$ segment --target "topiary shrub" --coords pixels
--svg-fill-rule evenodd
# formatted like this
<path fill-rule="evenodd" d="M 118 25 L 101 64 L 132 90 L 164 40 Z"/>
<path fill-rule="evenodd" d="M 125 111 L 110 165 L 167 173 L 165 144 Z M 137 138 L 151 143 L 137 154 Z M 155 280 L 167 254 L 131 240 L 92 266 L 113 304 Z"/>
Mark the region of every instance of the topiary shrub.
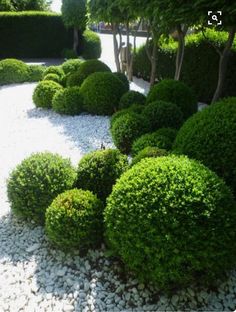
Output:
<path fill-rule="evenodd" d="M 131 113 L 133 112 L 139 114 L 141 114 L 144 108 L 144 105 L 136 104 L 134 104 L 129 107 L 130 108 L 120 110 L 113 114 L 110 121 L 111 126 L 113 125 L 114 121 L 118 119 L 119 117 L 123 115 L 131 112 Z"/>
<path fill-rule="evenodd" d="M 153 86 L 149 92 L 147 99 L 147 103 L 149 103 L 161 100 L 162 101 L 170 102 L 176 104 L 181 110 L 183 114 L 184 119 L 186 119 L 197 111 L 197 101 L 196 97 L 191 88 L 188 87 L 185 83 L 178 81 L 170 79 L 166 79 Z"/>
<path fill-rule="evenodd" d="M 83 33 L 83 38 L 82 43 L 83 49 L 82 47 L 83 52 L 82 53 L 82 57 L 87 60 L 88 59 L 96 59 L 100 58 L 102 50 L 101 45 L 101 41 L 99 36 L 94 32 L 90 30 L 85 30 Z"/>
<path fill-rule="evenodd" d="M 105 64 L 102 62 L 98 60 L 89 60 L 87 61 L 82 63 L 77 72 L 73 74 L 70 75 L 67 80 L 67 86 L 81 86 L 83 82 L 87 77 L 93 73 L 98 72 L 111 72 L 110 68 Z"/>
<path fill-rule="evenodd" d="M 1 61 L 0 62 L 0 85 L 8 84 L 13 83 L 18 83 L 27 81 L 29 78 L 29 71 L 28 67 L 24 62 L 14 59 L 5 59 Z"/>
<path fill-rule="evenodd" d="M 66 75 L 69 74 L 71 74 L 77 72 L 81 65 L 84 61 L 80 59 L 76 58 L 78 59 L 70 59 L 63 63 L 61 66 L 62 69 Z"/>
<path fill-rule="evenodd" d="M 32 219 L 40 223 L 44 222 L 46 208 L 50 205 L 52 201 L 57 195 L 66 190 L 72 188 L 76 177 L 76 173 L 69 160 L 65 159 L 58 155 L 46 152 L 44 153 L 40 153 L 34 154 L 22 161 L 11 173 L 7 183 L 7 192 L 11 207 L 14 213 L 22 217 Z"/>
<path fill-rule="evenodd" d="M 179 131 L 174 144 L 174 151 L 180 153 L 185 154 L 192 158 L 197 159 L 214 171 L 221 177 L 225 179 L 226 183 L 232 188 L 236 195 L 236 112 L 236 98 L 226 98 L 196 114 L 189 119 L 185 123 Z"/>
<path fill-rule="evenodd" d="M 134 271 L 139 279 L 157 285 L 159 289 L 174 289 L 200 283 L 205 286 L 216 282 L 226 271 L 235 265 L 235 257 L 236 247 L 235 243 L 236 235 L 235 229 L 236 219 L 235 204 L 230 190 L 219 177 L 201 164 L 186 157 L 167 156 L 165 157 L 151 158 L 143 160 L 124 173 L 113 188 L 112 192 L 108 199 L 104 214 L 105 218 L 106 236 L 110 245 L 118 256 L 119 255 L 128 268 Z"/>
<path fill-rule="evenodd" d="M 78 165 L 77 174 L 77 180 L 76 184 L 77 188 L 79 188 L 92 191 L 95 194 L 102 200 L 105 201 L 107 197 L 112 191 L 112 187 L 120 176 L 128 167 L 128 163 L 127 156 L 121 154 L 118 150 L 112 149 L 105 150 L 95 151 L 84 156 L 81 160 Z"/>
<path fill-rule="evenodd" d="M 53 98 L 52 103 L 52 107 L 57 113 L 69 115 L 78 115 L 83 112 L 83 98 L 80 92 L 80 91 L 79 87 L 70 87 L 72 88 L 68 88 L 61 90 L 57 91 Z"/>
<path fill-rule="evenodd" d="M 57 82 L 59 84 L 61 84 L 61 80 L 60 76 L 59 76 L 56 74 L 51 73 L 46 75 L 45 75 L 43 79 L 43 80 L 47 80 Z"/>
<path fill-rule="evenodd" d="M 86 250 L 90 248 L 98 247 L 101 244 L 103 235 L 103 207 L 102 203 L 95 195 L 88 191 L 73 189 L 74 190 L 69 190 L 57 196 L 46 210 L 46 216 L 45 229 L 47 235 L 51 241 L 62 249 L 69 250 L 76 248 L 80 250 Z"/>
<path fill-rule="evenodd" d="M 170 128 L 161 128 L 156 131 L 155 132 L 159 135 L 167 137 L 172 143 L 173 143 L 177 135 L 178 131 L 176 129 Z"/>
<path fill-rule="evenodd" d="M 113 74 L 117 77 L 124 83 L 126 90 L 126 92 L 128 92 L 130 87 L 128 78 L 127 77 L 124 73 L 118 72 L 113 72 Z"/>
<path fill-rule="evenodd" d="M 147 105 L 143 111 L 144 116 L 149 120 L 152 131 L 154 131 L 158 129 L 168 127 L 178 129 L 183 123 L 183 115 L 180 108 L 176 105 L 175 104 L 159 100 L 151 103 Z"/>
<path fill-rule="evenodd" d="M 152 132 L 154 133 L 148 133 L 143 135 L 139 137 L 133 142 L 131 152 L 132 156 L 133 156 L 137 155 L 140 151 L 147 147 L 156 147 L 160 149 L 170 150 L 172 146 L 172 142 L 171 141 L 168 137 L 161 135 L 157 132 Z"/>
<path fill-rule="evenodd" d="M 51 108 L 52 106 L 52 101 L 53 97 L 56 93 L 58 91 L 63 89 L 63 87 L 59 84 L 53 81 L 44 80 L 46 81 L 44 81 L 39 82 L 39 83 L 36 87 L 33 94 L 33 101 L 37 107 L 47 108 Z"/>
<path fill-rule="evenodd" d="M 146 97 L 142 93 L 135 91 L 132 90 L 127 92 L 121 97 L 119 105 L 119 109 L 122 109 L 127 108 L 134 104 L 139 104 L 144 105 L 146 100 Z"/>
<path fill-rule="evenodd" d="M 43 75 L 46 68 L 45 66 L 39 65 L 28 65 L 29 78 L 28 81 L 33 82 L 39 81 L 43 79 Z"/>
<path fill-rule="evenodd" d="M 132 144 L 133 144 L 134 140 L 141 136 L 143 134 L 149 131 L 149 127 L 148 120 L 144 117 L 136 113 L 132 112 L 131 112 L 121 116 L 114 121 L 111 128 L 111 132 L 114 143 L 117 148 L 122 152 L 127 154 L 130 152 Z"/>
<path fill-rule="evenodd" d="M 87 111 L 92 114 L 103 115 L 110 115 L 114 113 L 118 106 L 120 98 L 125 92 L 125 87 L 123 83 L 116 77 L 112 73 L 104 72 L 98 72 L 90 75 L 83 83 L 80 90 L 84 98 L 84 106 Z"/>
<path fill-rule="evenodd" d="M 76 59 L 78 56 L 76 52 L 72 49 L 63 49 L 61 55 L 63 58 L 68 60 L 71 59 Z"/>
<path fill-rule="evenodd" d="M 168 154 L 168 153 L 165 149 L 161 149 L 156 147 L 151 147 L 149 146 L 143 149 L 139 152 L 138 153 L 132 160 L 132 165 L 133 165 L 139 162 L 144 158 L 156 157 L 167 156 Z"/>
<path fill-rule="evenodd" d="M 45 71 L 44 72 L 43 78 L 44 77 L 49 74 L 57 74 L 61 79 L 64 75 L 64 72 L 61 66 L 51 66 L 47 67 Z"/>

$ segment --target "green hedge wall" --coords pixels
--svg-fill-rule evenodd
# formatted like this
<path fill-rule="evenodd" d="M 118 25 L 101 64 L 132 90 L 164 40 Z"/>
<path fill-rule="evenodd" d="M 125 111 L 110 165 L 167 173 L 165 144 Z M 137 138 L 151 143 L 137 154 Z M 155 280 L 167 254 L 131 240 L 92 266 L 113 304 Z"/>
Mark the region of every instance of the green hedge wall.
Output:
<path fill-rule="evenodd" d="M 207 30 L 206 33 L 207 40 L 201 33 L 189 35 L 186 39 L 186 43 L 184 59 L 182 71 L 181 80 L 188 84 L 195 92 L 199 101 L 206 102 L 210 102 L 214 93 L 217 84 L 219 60 L 219 55 L 212 44 L 222 51 L 228 35 L 224 32 L 218 32 L 211 30 Z M 157 64 L 157 78 L 160 80 L 166 78 L 173 78 L 175 69 L 175 56 L 177 47 L 177 43 L 170 41 L 170 44 L 162 44 L 161 48 L 158 49 Z M 226 80 L 223 91 L 223 97 L 228 96 L 236 96 L 236 39 L 233 48 L 231 52 Z M 145 47 L 143 46 L 138 49 L 134 59 L 134 75 L 149 80 L 151 66 L 146 54 Z"/>
<path fill-rule="evenodd" d="M 47 12 L 21 12 L 17 13 L 13 12 L 0 12 L 0 35 L 1 41 L 0 58 L 32 58 L 55 57 L 61 57 L 63 49 L 72 47 L 73 43 L 73 34 L 72 30 L 67 30 L 64 26 L 60 15 Z"/>

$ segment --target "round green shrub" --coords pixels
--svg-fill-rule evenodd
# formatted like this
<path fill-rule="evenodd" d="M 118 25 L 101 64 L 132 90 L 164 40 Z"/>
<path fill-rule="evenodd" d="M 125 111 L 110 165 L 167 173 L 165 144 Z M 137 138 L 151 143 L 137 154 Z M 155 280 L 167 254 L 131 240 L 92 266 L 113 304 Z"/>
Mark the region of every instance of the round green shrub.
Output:
<path fill-rule="evenodd" d="M 144 117 L 143 116 L 133 112 L 130 112 L 130 113 L 122 115 L 114 121 L 111 128 L 111 132 L 114 143 L 117 148 L 122 152 L 128 154 L 135 139 L 148 132 L 150 128 L 149 127 L 148 120 Z"/>
<path fill-rule="evenodd" d="M 170 150 L 172 146 L 172 142 L 171 141 L 168 137 L 161 135 L 157 132 L 152 132 L 154 133 L 148 133 L 143 135 L 139 137 L 133 142 L 131 152 L 132 156 L 136 156 L 140 151 L 147 147 L 156 147 L 160 149 Z"/>
<path fill-rule="evenodd" d="M 72 88 L 68 88 L 61 90 L 57 91 L 53 98 L 52 103 L 52 107 L 57 113 L 71 115 L 78 115 L 83 112 L 83 98 L 80 92 L 80 91 L 79 87 L 70 87 Z"/>
<path fill-rule="evenodd" d="M 13 83 L 18 83 L 28 81 L 29 77 L 29 71 L 28 67 L 24 62 L 14 59 L 5 59 L 1 61 L 0 62 L 0 85 L 8 84 Z"/>
<path fill-rule="evenodd" d="M 177 135 L 178 131 L 178 130 L 171 128 L 161 128 L 156 131 L 155 132 L 159 135 L 167 137 L 171 142 L 172 143 L 173 143 Z"/>
<path fill-rule="evenodd" d="M 84 156 L 81 160 L 78 165 L 77 174 L 77 180 L 76 184 L 77 188 L 79 188 L 92 191 L 95 194 L 102 200 L 104 201 L 111 192 L 112 191 L 112 187 L 120 176 L 128 167 L 128 161 L 127 156 L 121 154 L 118 150 L 112 149 L 105 150 L 95 151 Z"/>
<path fill-rule="evenodd" d="M 33 101 L 37 107 L 47 108 L 51 108 L 52 106 L 52 101 L 53 97 L 56 93 L 58 91 L 63 89 L 63 87 L 59 84 L 53 81 L 44 80 L 46 81 L 44 81 L 39 82 L 39 83 L 36 87 L 33 94 Z"/>
<path fill-rule="evenodd" d="M 47 80 L 57 82 L 59 84 L 61 83 L 61 79 L 60 76 L 56 75 L 58 74 L 48 73 L 50 74 L 45 75 L 43 79 L 43 80 Z"/>
<path fill-rule="evenodd" d="M 81 65 L 84 61 L 80 59 L 76 58 L 78 59 L 70 59 L 65 62 L 61 65 L 61 67 L 66 75 L 69 74 L 71 74 L 77 72 Z"/>
<path fill-rule="evenodd" d="M 119 109 L 122 109 L 127 108 L 134 104 L 139 104 L 144 105 L 146 100 L 146 97 L 142 93 L 135 91 L 132 90 L 127 92 L 121 97 L 119 105 Z"/>
<path fill-rule="evenodd" d="M 192 158 L 199 160 L 208 167 L 217 173 L 221 177 L 223 178 L 236 194 L 236 97 L 232 98 L 226 98 L 196 114 L 186 121 L 179 131 L 174 144 L 174 148 L 175 152 L 185 154 Z"/>
<path fill-rule="evenodd" d="M 49 66 L 49 68 L 48 66 L 44 72 L 43 77 L 43 79 L 46 75 L 51 74 L 56 74 L 61 78 L 63 77 L 65 73 L 64 72 L 61 66 Z"/>
<path fill-rule="evenodd" d="M 139 114 L 141 114 L 144 108 L 144 106 L 139 104 L 134 104 L 129 107 L 130 108 L 120 110 L 113 114 L 110 121 L 111 126 L 113 125 L 114 121 L 118 118 L 123 115 L 131 112 L 131 113 L 133 112 Z"/>
<path fill-rule="evenodd" d="M 125 87 L 123 83 L 116 77 L 112 73 L 104 72 L 98 72 L 90 75 L 83 83 L 80 90 L 84 98 L 84 106 L 87 111 L 92 114 L 103 115 L 110 115 L 114 113 L 118 106 L 120 98 L 125 92 Z"/>
<path fill-rule="evenodd" d="M 168 153 L 165 149 L 161 149 L 156 147 L 147 146 L 149 147 L 147 147 L 143 149 L 139 152 L 138 153 L 132 160 L 132 165 L 133 165 L 139 162 L 144 158 L 156 157 L 167 156 L 168 154 Z"/>
<path fill-rule="evenodd" d="M 113 74 L 117 77 L 124 83 L 126 90 L 126 92 L 128 92 L 130 87 L 128 78 L 127 77 L 124 73 L 118 72 L 113 72 Z"/>
<path fill-rule="evenodd" d="M 191 88 L 190 88 L 184 83 L 176 80 L 166 79 L 153 86 L 150 91 L 147 97 L 147 103 L 149 103 L 161 100 L 162 101 L 170 102 L 176 104 L 181 110 L 183 114 L 184 119 L 186 119 L 197 111 L 198 107 L 197 104 L 197 100 L 195 95 Z"/>
<path fill-rule="evenodd" d="M 176 105 L 175 104 L 163 101 L 159 100 L 161 101 L 156 101 L 151 103 L 146 106 L 143 112 L 144 116 L 149 120 L 152 131 L 154 131 L 158 129 L 168 127 L 178 129 L 183 123 L 183 115 L 180 108 Z"/>
<path fill-rule="evenodd" d="M 32 219 L 40 223 L 44 222 L 46 208 L 50 205 L 53 199 L 59 194 L 67 189 L 71 189 L 75 181 L 76 173 L 69 160 L 65 159 L 58 155 L 46 152 L 44 153 L 40 153 L 34 154 L 22 161 L 11 173 L 7 183 L 7 193 L 13 212 L 22 217 Z"/>
<path fill-rule="evenodd" d="M 103 206 L 101 201 L 93 194 L 89 191 L 85 191 L 80 189 L 72 189 L 64 192 L 56 197 L 46 211 L 46 218 L 45 227 L 47 235 L 52 242 L 61 248 L 67 250 L 74 248 L 81 250 L 86 250 L 90 248 L 98 247 L 101 244 L 103 236 Z"/>
<path fill-rule="evenodd" d="M 100 58 L 102 50 L 101 45 L 101 41 L 99 36 L 94 32 L 90 30 L 85 30 L 83 33 L 83 38 L 82 43 L 83 49 L 82 47 L 83 52 L 82 53 L 82 57 L 87 60 L 90 59 L 96 59 Z"/>
<path fill-rule="evenodd" d="M 83 82 L 87 77 L 93 73 L 98 72 L 111 72 L 110 68 L 104 63 L 100 61 L 95 59 L 96 60 L 90 60 L 83 62 L 76 73 L 69 75 L 68 79 L 67 80 L 67 86 L 81 86 Z"/>
<path fill-rule="evenodd" d="M 128 268 L 134 271 L 139 279 L 157 285 L 159 289 L 169 289 L 193 285 L 198 282 L 207 285 L 213 283 L 224 274 L 226 270 L 232 268 L 235 264 L 235 257 L 236 247 L 235 243 L 236 235 L 235 227 L 236 221 L 236 212 L 232 194 L 223 181 L 214 173 L 196 161 L 183 156 L 179 157 L 171 156 L 144 159 L 122 175 L 114 187 L 112 192 L 108 199 L 104 214 L 105 218 L 106 236 L 110 245 L 118 256 L 119 255 Z"/>
<path fill-rule="evenodd" d="M 68 60 L 71 59 L 76 59 L 78 57 L 76 52 L 72 49 L 68 49 L 66 48 L 64 49 L 63 49 L 61 54 L 63 58 Z"/>
<path fill-rule="evenodd" d="M 45 66 L 39 65 L 28 65 L 29 77 L 28 81 L 32 82 L 36 82 L 41 80 L 43 79 L 43 75 L 46 68 Z"/>

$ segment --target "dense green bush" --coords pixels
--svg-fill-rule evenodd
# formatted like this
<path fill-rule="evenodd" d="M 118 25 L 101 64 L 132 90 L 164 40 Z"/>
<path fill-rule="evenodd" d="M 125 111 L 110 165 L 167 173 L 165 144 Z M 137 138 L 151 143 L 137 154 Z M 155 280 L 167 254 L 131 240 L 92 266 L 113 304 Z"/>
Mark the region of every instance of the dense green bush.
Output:
<path fill-rule="evenodd" d="M 85 30 L 83 34 L 82 47 L 82 57 L 85 59 L 96 59 L 100 58 L 102 50 L 101 47 L 101 41 L 99 36 L 94 32 L 90 30 Z"/>
<path fill-rule="evenodd" d="M 127 156 L 123 155 L 117 150 L 108 149 L 106 150 L 94 151 L 84 156 L 81 160 L 78 165 L 77 174 L 77 181 L 76 185 L 78 189 L 79 188 L 92 191 L 95 194 L 102 200 L 105 201 L 107 197 L 112 191 L 112 187 L 120 176 L 128 167 L 128 163 Z"/>
<path fill-rule="evenodd" d="M 51 66 L 47 67 L 45 71 L 44 72 L 43 78 L 44 77 L 49 74 L 55 74 L 59 76 L 61 79 L 64 75 L 64 72 L 61 66 Z"/>
<path fill-rule="evenodd" d="M 0 12 L 0 33 L 1 41 L 0 58 L 6 58 L 10 57 L 19 58 L 46 58 L 61 57 L 62 49 L 71 47 L 73 43 L 73 30 L 67 30 L 63 24 L 61 17 L 61 15 L 48 12 Z"/>
<path fill-rule="evenodd" d="M 66 75 L 69 74 L 71 74 L 77 72 L 79 68 L 84 61 L 80 59 L 70 59 L 66 61 L 61 65 L 61 67 L 62 69 Z"/>
<path fill-rule="evenodd" d="M 127 108 L 134 104 L 139 104 L 144 105 L 146 100 L 146 96 L 141 93 L 140 92 L 131 90 L 127 92 L 121 97 L 119 105 L 119 109 L 122 109 Z"/>
<path fill-rule="evenodd" d="M 172 143 L 173 143 L 177 135 L 178 131 L 176 129 L 170 128 L 162 128 L 160 129 L 159 129 L 155 132 L 159 135 L 167 137 Z"/>
<path fill-rule="evenodd" d="M 61 114 L 74 115 L 78 115 L 83 112 L 83 98 L 80 92 L 80 91 L 79 87 L 72 87 L 64 89 L 63 89 L 56 92 L 52 100 L 52 109 Z"/>
<path fill-rule="evenodd" d="M 236 195 L 236 98 L 229 98 L 223 100 L 196 114 L 189 119 L 185 123 L 179 131 L 174 145 L 174 149 L 176 152 L 185 154 L 192 158 L 197 159 L 214 171 L 221 177 L 225 179 L 226 183 L 232 188 Z"/>
<path fill-rule="evenodd" d="M 107 72 L 97 72 L 90 75 L 83 83 L 81 87 L 81 93 L 84 98 L 84 106 L 87 111 L 92 114 L 103 115 L 110 115 L 114 113 L 118 107 L 121 96 L 125 93 L 125 87 L 123 83 L 115 76 L 111 73 Z"/>
<path fill-rule="evenodd" d="M 122 175 L 114 187 L 112 193 L 108 198 L 105 213 L 106 236 L 115 253 L 119 255 L 128 268 L 134 271 L 140 280 L 144 280 L 148 283 L 152 282 L 157 285 L 159 289 L 175 289 L 182 286 L 186 287 L 200 283 L 205 286 L 215 282 L 224 274 L 226 270 L 232 268 L 235 264 L 236 245 L 235 244 L 236 234 L 235 230 L 236 218 L 235 204 L 230 190 L 217 175 L 199 163 L 186 157 L 167 156 L 155 158 L 144 159 Z"/>
<path fill-rule="evenodd" d="M 162 101 L 170 102 L 176 104 L 181 110 L 183 114 L 184 119 L 186 119 L 197 111 L 197 102 L 196 97 L 191 89 L 187 85 L 182 82 L 170 79 L 166 80 L 163 80 L 157 84 L 153 86 L 149 92 L 147 99 L 148 103 L 161 100 Z"/>
<path fill-rule="evenodd" d="M 105 64 L 102 62 L 98 60 L 90 60 L 83 62 L 76 73 L 70 75 L 67 80 L 67 85 L 70 86 L 80 86 L 87 77 L 93 73 L 98 72 L 111 72 L 110 68 Z"/>
<path fill-rule="evenodd" d="M 130 87 L 128 78 L 127 77 L 124 73 L 118 72 L 113 72 L 113 74 L 119 78 L 124 84 L 126 89 L 126 92 L 128 92 Z"/>
<path fill-rule="evenodd" d="M 14 59 L 7 59 L 0 61 L 0 85 L 4 84 L 17 83 L 24 82 L 28 80 L 29 80 L 29 72 L 28 67 L 24 62 Z"/>
<path fill-rule="evenodd" d="M 152 102 L 147 105 L 143 111 L 144 116 L 149 120 L 152 131 L 154 131 L 160 128 L 168 128 L 166 127 L 178 129 L 183 123 L 183 114 L 181 110 L 177 105 L 170 102 L 166 102 L 161 100 L 157 100 L 159 101 Z"/>
<path fill-rule="evenodd" d="M 136 164 L 142 160 L 143 158 L 147 158 L 154 157 L 154 158 L 163 156 L 167 156 L 168 154 L 168 153 L 165 149 L 161 149 L 157 147 L 153 147 L 150 146 L 146 147 L 139 152 L 138 153 L 132 160 L 132 165 Z"/>
<path fill-rule="evenodd" d="M 11 173 L 7 183 L 7 190 L 8 196 L 13 212 L 20 216 L 31 219 L 41 223 L 44 221 L 45 213 L 46 209 L 57 195 L 73 186 L 76 177 L 76 173 L 69 160 L 65 159 L 58 155 L 46 152 L 44 153 L 40 153 L 34 154 L 22 161 Z"/>
<path fill-rule="evenodd" d="M 113 125 L 114 121 L 120 117 L 121 116 L 128 113 L 133 112 L 139 114 L 141 114 L 144 109 L 144 105 L 136 104 L 134 104 L 129 107 L 130 108 L 120 110 L 113 114 L 110 121 L 111 126 Z"/>
<path fill-rule="evenodd" d="M 127 154 L 130 152 L 132 144 L 133 144 L 134 140 L 150 130 L 148 120 L 144 117 L 143 116 L 133 112 L 130 112 L 127 114 L 122 115 L 118 118 L 112 123 L 111 132 L 114 143 L 117 148 L 122 152 L 123 152 Z"/>
<path fill-rule="evenodd" d="M 43 80 L 47 80 L 56 82 L 60 84 L 61 84 L 61 80 L 60 76 L 54 73 L 48 73 L 50 74 L 45 75 L 43 79 Z"/>
<path fill-rule="evenodd" d="M 131 152 L 132 156 L 136 156 L 140 151 L 147 147 L 156 147 L 160 149 L 170 150 L 172 146 L 172 144 L 171 140 L 167 137 L 163 135 L 161 135 L 157 132 L 152 132 L 154 133 L 148 133 L 143 135 L 139 137 L 133 142 Z"/>
<path fill-rule="evenodd" d="M 43 79 L 43 75 L 46 68 L 45 66 L 41 65 L 28 65 L 29 77 L 29 81 L 34 82 L 39 81 Z"/>
<path fill-rule="evenodd" d="M 69 190 L 57 196 L 46 210 L 46 233 L 51 241 L 62 249 L 69 250 L 76 248 L 83 251 L 90 248 L 99 247 L 102 241 L 103 235 L 103 207 L 102 203 L 95 195 L 88 191 L 73 189 L 74 190 Z"/>
<path fill-rule="evenodd" d="M 53 97 L 57 91 L 62 90 L 63 88 L 61 85 L 53 81 L 44 80 L 46 81 L 41 81 L 36 87 L 33 94 L 33 101 L 37 107 L 47 108 L 51 108 L 52 106 L 52 101 Z"/>

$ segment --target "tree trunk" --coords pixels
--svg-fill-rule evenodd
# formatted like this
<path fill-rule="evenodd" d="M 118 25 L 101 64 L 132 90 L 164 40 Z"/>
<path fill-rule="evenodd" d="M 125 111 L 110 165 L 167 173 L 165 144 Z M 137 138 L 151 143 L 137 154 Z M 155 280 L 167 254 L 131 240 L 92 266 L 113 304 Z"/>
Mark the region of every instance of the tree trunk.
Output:
<path fill-rule="evenodd" d="M 236 29 L 236 27 L 234 26 L 230 28 L 228 35 L 228 37 L 225 48 L 224 48 L 223 52 L 220 57 L 219 65 L 218 80 L 217 89 L 216 87 L 215 93 L 212 100 L 212 103 L 216 102 L 220 97 L 222 93 L 224 81 L 225 81 L 225 77 L 227 72 L 227 67 L 230 54 L 230 51 L 234 40 Z"/>
<path fill-rule="evenodd" d="M 179 25 L 177 26 L 178 42 L 178 46 L 176 58 L 175 76 L 174 77 L 175 80 L 179 80 L 180 78 L 180 77 L 182 66 L 184 56 L 185 42 L 185 35 L 181 28 L 181 25 Z"/>
<path fill-rule="evenodd" d="M 119 57 L 120 49 L 118 45 L 117 38 L 117 33 L 118 27 L 116 23 L 114 23 L 112 24 L 113 36 L 113 41 L 114 51 L 114 55 L 117 71 L 118 72 L 122 71 L 121 70 L 120 66 L 120 62 Z"/>
<path fill-rule="evenodd" d="M 152 87 L 155 83 L 156 74 L 157 56 L 157 44 L 154 38 L 153 39 L 153 48 L 151 58 L 151 68 L 150 83 L 150 87 Z"/>
<path fill-rule="evenodd" d="M 128 79 L 130 80 L 130 60 L 131 62 L 130 57 L 131 52 L 130 49 L 130 41 L 129 30 L 130 32 L 129 25 L 129 21 L 127 21 L 126 26 L 127 43 L 126 56 L 126 74 Z"/>
<path fill-rule="evenodd" d="M 73 50 L 77 55 L 77 49 L 79 41 L 78 34 L 78 29 L 76 28 L 74 28 L 74 37 L 73 46 Z"/>

